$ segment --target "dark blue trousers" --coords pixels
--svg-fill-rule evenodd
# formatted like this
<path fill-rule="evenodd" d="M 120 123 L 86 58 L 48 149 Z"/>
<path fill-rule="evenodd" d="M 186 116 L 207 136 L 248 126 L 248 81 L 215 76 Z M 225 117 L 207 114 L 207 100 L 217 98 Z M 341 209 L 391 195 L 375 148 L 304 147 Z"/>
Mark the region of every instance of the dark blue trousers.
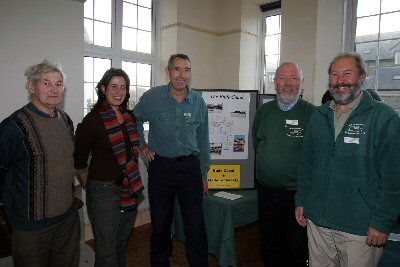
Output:
<path fill-rule="evenodd" d="M 297 222 L 295 218 L 295 195 L 296 191 L 292 190 L 272 190 L 262 185 L 257 184 L 258 194 L 259 219 L 260 225 L 260 236 L 261 254 L 265 266 L 272 267 L 302 267 L 307 266 L 308 254 L 307 231 L 306 227 L 301 227 Z"/>
<path fill-rule="evenodd" d="M 191 267 L 208 267 L 208 252 L 207 237 L 205 228 L 202 204 L 203 200 L 203 186 L 199 160 L 195 156 L 177 161 L 161 157 L 156 155 L 155 159 L 151 162 L 148 170 L 149 178 L 148 187 L 152 224 L 152 233 L 150 247 L 150 257 L 152 267 L 170 267 L 169 259 L 172 251 L 171 228 L 175 198 L 177 197 L 179 203 L 182 216 L 185 236 L 185 242 L 187 258 Z"/>

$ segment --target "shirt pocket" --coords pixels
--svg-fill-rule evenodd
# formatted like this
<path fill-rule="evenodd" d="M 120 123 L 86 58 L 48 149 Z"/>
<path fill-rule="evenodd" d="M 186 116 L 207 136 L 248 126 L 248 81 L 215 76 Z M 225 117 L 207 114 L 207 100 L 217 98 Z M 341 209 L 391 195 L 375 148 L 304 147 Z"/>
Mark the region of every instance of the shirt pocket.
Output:
<path fill-rule="evenodd" d="M 193 130 L 197 130 L 197 129 L 201 123 L 200 120 L 193 118 L 186 118 L 186 124 L 189 129 Z"/>
<path fill-rule="evenodd" d="M 165 136 L 171 134 L 173 130 L 175 124 L 173 121 L 173 117 L 171 114 L 167 113 L 157 113 L 153 121 L 154 122 L 153 127 L 154 125 L 154 131 L 157 131 L 159 135 L 160 134 Z"/>

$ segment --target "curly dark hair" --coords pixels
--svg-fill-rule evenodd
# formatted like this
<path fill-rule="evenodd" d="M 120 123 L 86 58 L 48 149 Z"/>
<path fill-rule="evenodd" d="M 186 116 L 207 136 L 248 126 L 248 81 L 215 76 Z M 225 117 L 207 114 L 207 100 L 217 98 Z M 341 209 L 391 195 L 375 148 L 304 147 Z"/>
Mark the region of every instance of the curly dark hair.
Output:
<path fill-rule="evenodd" d="M 97 109 L 98 108 L 106 101 L 106 97 L 104 93 L 102 92 L 101 87 L 103 86 L 107 87 L 112 78 L 116 76 L 119 76 L 124 78 L 126 83 L 126 95 L 124 100 L 121 104 L 120 106 L 125 109 L 128 109 L 128 104 L 130 96 L 129 89 L 130 85 L 130 81 L 129 77 L 126 72 L 121 69 L 111 68 L 110 69 L 106 71 L 101 79 L 98 83 L 96 87 L 96 92 L 98 97 L 97 101 L 93 107 L 93 109 Z"/>

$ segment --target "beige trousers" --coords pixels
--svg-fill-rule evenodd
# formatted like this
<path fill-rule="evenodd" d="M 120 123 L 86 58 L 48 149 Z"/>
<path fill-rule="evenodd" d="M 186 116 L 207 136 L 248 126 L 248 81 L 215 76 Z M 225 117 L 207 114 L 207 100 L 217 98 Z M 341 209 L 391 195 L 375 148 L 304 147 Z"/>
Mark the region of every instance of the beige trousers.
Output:
<path fill-rule="evenodd" d="M 383 248 L 381 248 L 366 245 L 367 236 L 362 236 L 351 234 L 336 230 L 330 229 L 315 225 L 311 220 L 308 220 L 307 228 L 309 252 L 309 267 L 316 267 L 376 267 L 383 252 Z"/>

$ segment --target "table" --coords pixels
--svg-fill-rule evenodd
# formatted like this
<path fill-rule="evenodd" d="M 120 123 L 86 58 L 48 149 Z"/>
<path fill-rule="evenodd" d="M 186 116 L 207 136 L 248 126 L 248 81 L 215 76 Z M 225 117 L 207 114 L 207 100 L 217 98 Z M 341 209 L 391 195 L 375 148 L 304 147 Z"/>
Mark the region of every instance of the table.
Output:
<path fill-rule="evenodd" d="M 214 196 L 213 194 L 222 190 L 209 190 L 209 196 L 204 198 L 203 203 L 203 207 L 205 223 L 208 239 L 208 251 L 217 257 L 219 265 L 223 267 L 230 266 L 237 267 L 236 245 L 234 235 L 234 228 L 254 222 L 258 220 L 257 193 L 254 189 L 248 190 L 229 190 L 230 193 L 242 195 L 241 199 L 229 200 Z M 175 234 L 178 240 L 184 241 L 185 238 L 183 230 L 183 225 L 178 202 L 176 200 L 174 212 L 174 222 L 172 226 L 172 233 Z"/>

